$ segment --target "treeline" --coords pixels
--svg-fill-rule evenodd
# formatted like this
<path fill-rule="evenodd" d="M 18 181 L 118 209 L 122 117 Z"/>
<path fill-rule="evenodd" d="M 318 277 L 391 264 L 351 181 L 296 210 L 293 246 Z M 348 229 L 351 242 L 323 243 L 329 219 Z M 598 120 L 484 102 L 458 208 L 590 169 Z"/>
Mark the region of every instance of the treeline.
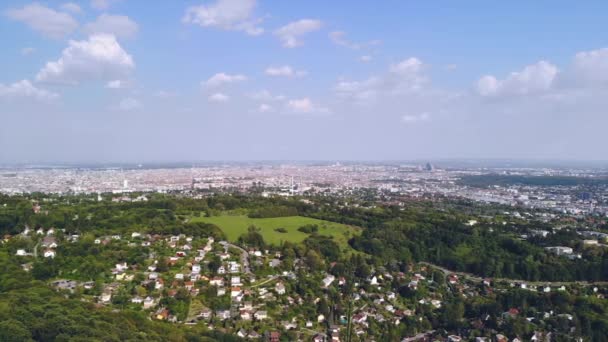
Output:
<path fill-rule="evenodd" d="M 270 207 L 265 207 L 254 210 L 248 214 L 248 218 L 270 218 L 281 217 L 296 216 L 299 214 L 297 209 L 293 207 L 283 206 L 268 206 Z"/>

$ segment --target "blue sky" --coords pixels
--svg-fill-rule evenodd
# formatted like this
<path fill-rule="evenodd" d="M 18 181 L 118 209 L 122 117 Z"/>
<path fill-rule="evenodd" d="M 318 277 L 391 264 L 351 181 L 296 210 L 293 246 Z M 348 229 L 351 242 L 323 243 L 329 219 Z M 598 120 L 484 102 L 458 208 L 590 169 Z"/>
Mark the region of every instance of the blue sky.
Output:
<path fill-rule="evenodd" d="M 409 1 L 277 1 L 231 0 L 151 2 L 140 0 L 85 0 L 81 1 L 3 1 L 0 8 L 0 66 L 0 163 L 25 162 L 72 162 L 291 159 L 414 159 L 459 158 L 608 159 L 602 132 L 608 121 L 605 112 L 608 81 L 608 38 L 603 34 L 608 3 L 596 0 L 578 4 L 564 1 L 458 2 Z"/>

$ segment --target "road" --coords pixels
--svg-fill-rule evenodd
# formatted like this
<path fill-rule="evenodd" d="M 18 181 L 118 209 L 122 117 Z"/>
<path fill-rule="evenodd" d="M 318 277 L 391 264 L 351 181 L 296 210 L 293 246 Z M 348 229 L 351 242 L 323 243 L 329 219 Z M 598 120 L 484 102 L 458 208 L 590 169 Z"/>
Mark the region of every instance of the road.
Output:
<path fill-rule="evenodd" d="M 493 282 L 503 282 L 520 283 L 524 283 L 528 285 L 539 286 L 562 286 L 574 285 L 585 286 L 608 285 L 608 281 L 589 282 L 587 281 L 570 281 L 572 282 L 564 281 L 529 281 L 516 279 L 504 278 L 491 278 Z M 453 271 L 448 269 L 431 263 L 425 262 L 419 262 L 419 264 L 426 265 L 432 267 L 441 271 L 446 275 L 453 274 L 463 277 L 475 282 L 480 282 L 485 279 L 470 273 Z"/>
<path fill-rule="evenodd" d="M 248 252 L 244 249 L 236 245 L 230 243 L 226 241 L 221 241 L 218 243 L 226 248 L 230 247 L 235 248 L 241 251 L 241 263 L 243 267 L 243 272 L 250 275 L 252 274 L 249 264 L 249 256 Z"/>

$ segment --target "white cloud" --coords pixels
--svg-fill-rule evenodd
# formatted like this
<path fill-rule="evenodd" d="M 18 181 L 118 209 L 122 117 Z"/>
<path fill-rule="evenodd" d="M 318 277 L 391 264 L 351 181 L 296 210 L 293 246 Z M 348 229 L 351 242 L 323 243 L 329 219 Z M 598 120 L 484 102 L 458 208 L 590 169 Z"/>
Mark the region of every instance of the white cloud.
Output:
<path fill-rule="evenodd" d="M 120 0 L 91 0 L 90 4 L 92 8 L 96 9 L 97 10 L 106 10 L 113 4 L 119 1 Z"/>
<path fill-rule="evenodd" d="M 62 55 L 57 61 L 48 62 L 43 69 L 38 72 L 36 80 L 42 82 L 50 82 L 72 84 L 77 84 L 82 81 L 91 80 L 111 80 L 120 79 L 127 75 L 135 68 L 135 64 L 131 56 L 122 48 L 113 35 L 103 34 L 98 34 L 90 36 L 88 40 L 78 41 L 71 40 L 68 47 L 63 50 Z"/>
<path fill-rule="evenodd" d="M 350 101 L 354 101 L 359 104 L 370 104 L 375 101 L 381 96 L 398 95 L 413 93 L 421 90 L 428 82 L 427 76 L 423 73 L 424 69 L 424 65 L 419 59 L 412 57 L 395 64 L 390 65 L 388 71 L 384 74 L 372 76 L 367 79 L 360 81 L 352 81 L 342 80 L 334 86 L 334 90 L 339 97 Z"/>
<path fill-rule="evenodd" d="M 270 76 L 293 77 L 302 77 L 308 74 L 305 70 L 297 70 L 288 65 L 283 65 L 285 66 L 272 67 L 274 66 L 268 67 L 265 71 L 265 73 Z"/>
<path fill-rule="evenodd" d="M 364 55 L 359 58 L 360 63 L 361 62 L 366 63 L 372 61 L 373 57 L 368 55 Z"/>
<path fill-rule="evenodd" d="M 426 112 L 416 115 L 403 115 L 401 119 L 402 122 L 408 124 L 420 122 L 424 121 L 428 121 L 430 118 L 430 114 Z"/>
<path fill-rule="evenodd" d="M 297 47 L 303 45 L 301 38 L 305 34 L 316 31 L 320 29 L 322 25 L 321 21 L 314 19 L 303 19 L 296 21 L 292 22 L 276 30 L 274 33 L 282 42 L 284 47 L 291 48 Z"/>
<path fill-rule="evenodd" d="M 141 108 L 142 106 L 141 102 L 133 98 L 128 98 L 122 99 L 118 107 L 120 110 L 127 111 L 131 111 L 136 110 Z"/>
<path fill-rule="evenodd" d="M 248 93 L 248 97 L 256 101 L 262 101 L 266 102 L 273 101 L 281 101 L 285 100 L 285 96 L 281 95 L 274 95 L 269 91 L 265 89 L 249 94 Z"/>
<path fill-rule="evenodd" d="M 162 99 L 167 99 L 172 98 L 177 96 L 177 93 L 175 92 L 162 90 L 158 90 L 154 95 L 156 97 Z"/>
<path fill-rule="evenodd" d="M 138 24 L 131 20 L 128 16 L 120 15 L 115 15 L 101 14 L 95 21 L 89 23 L 84 26 L 84 32 L 88 34 L 105 33 L 114 35 L 119 38 L 131 38 L 135 37 L 139 29 Z"/>
<path fill-rule="evenodd" d="M 328 108 L 318 106 L 312 102 L 309 98 L 305 97 L 300 99 L 292 99 L 287 101 L 287 108 L 296 113 L 324 113 L 326 114 L 330 112 Z"/>
<path fill-rule="evenodd" d="M 228 95 L 221 93 L 216 93 L 209 96 L 208 99 L 209 102 L 222 103 L 228 102 L 230 98 Z"/>
<path fill-rule="evenodd" d="M 375 40 L 367 42 L 361 43 L 357 43 L 349 41 L 346 37 L 346 33 L 342 31 L 333 31 L 328 34 L 331 41 L 336 45 L 345 47 L 350 49 L 357 50 L 368 47 L 380 44 L 380 40 Z"/>
<path fill-rule="evenodd" d="M 256 6 L 256 0 L 219 0 L 214 3 L 206 5 L 192 6 L 187 9 L 182 22 L 190 24 L 196 24 L 205 27 L 211 27 L 224 30 L 243 31 L 250 35 L 258 35 L 263 33 L 264 29 L 259 26 L 263 19 L 253 17 L 253 13 Z"/>
<path fill-rule="evenodd" d="M 208 87 L 216 87 L 220 86 L 224 84 L 240 82 L 247 80 L 247 76 L 240 74 L 236 74 L 232 75 L 224 73 L 217 73 L 211 77 L 202 84 Z"/>
<path fill-rule="evenodd" d="M 126 85 L 123 81 L 119 80 L 113 80 L 106 83 L 106 88 L 111 89 L 120 89 L 125 87 Z"/>
<path fill-rule="evenodd" d="M 556 66 L 545 61 L 539 61 L 538 63 L 527 66 L 521 71 L 513 72 L 503 80 L 498 80 L 495 76 L 487 75 L 480 78 L 477 83 L 477 92 L 482 96 L 500 96 L 527 95 L 547 91 L 553 86 L 559 71 Z"/>
<path fill-rule="evenodd" d="M 36 87 L 28 80 L 22 80 L 9 85 L 0 84 L 0 98 L 6 98 L 10 99 L 17 98 L 33 98 L 37 100 L 52 100 L 58 97 L 58 94 L 41 89 Z"/>
<path fill-rule="evenodd" d="M 574 56 L 573 69 L 574 76 L 577 82 L 585 84 L 600 84 L 608 82 L 608 47 L 596 50 L 579 52 Z"/>
<path fill-rule="evenodd" d="M 21 50 L 21 54 L 25 56 L 26 56 L 30 55 L 36 51 L 36 49 L 32 47 L 26 47 L 22 49 Z"/>
<path fill-rule="evenodd" d="M 267 104 L 263 103 L 261 104 L 260 104 L 258 108 L 258 112 L 262 113 L 266 113 L 274 111 L 274 108 Z"/>
<path fill-rule="evenodd" d="M 78 22 L 68 13 L 57 11 L 37 3 L 33 3 L 18 9 L 13 9 L 6 11 L 6 15 L 11 19 L 23 22 L 33 30 L 39 32 L 48 37 L 59 39 L 74 31 L 78 26 Z"/>
<path fill-rule="evenodd" d="M 391 65 L 389 70 L 394 73 L 405 75 L 406 74 L 411 74 L 420 72 L 422 70 L 423 64 L 420 60 L 414 57 L 411 57 L 400 62 L 396 64 Z"/>
<path fill-rule="evenodd" d="M 68 2 L 61 5 L 61 9 L 67 12 L 72 12 L 70 13 L 78 14 L 82 13 L 82 9 L 81 8 L 78 4 L 72 2 Z"/>

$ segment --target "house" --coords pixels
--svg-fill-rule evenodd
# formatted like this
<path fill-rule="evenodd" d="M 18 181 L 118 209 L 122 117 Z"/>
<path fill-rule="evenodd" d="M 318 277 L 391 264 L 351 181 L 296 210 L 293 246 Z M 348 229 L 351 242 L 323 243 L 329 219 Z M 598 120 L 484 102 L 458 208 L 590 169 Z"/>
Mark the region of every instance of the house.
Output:
<path fill-rule="evenodd" d="M 232 287 L 231 290 L 231 297 L 236 297 L 241 295 L 242 293 L 242 291 L 240 287 Z"/>
<path fill-rule="evenodd" d="M 157 320 L 167 320 L 169 316 L 169 310 L 164 308 L 160 308 L 156 313 L 156 316 L 155 316 Z"/>
<path fill-rule="evenodd" d="M 202 309 L 199 315 L 199 317 L 203 319 L 207 319 L 211 318 L 212 312 L 209 308 L 205 308 L 203 309 Z"/>
<path fill-rule="evenodd" d="M 240 318 L 243 320 L 247 321 L 252 320 L 252 318 L 251 311 L 247 310 L 241 310 L 240 313 Z"/>
<path fill-rule="evenodd" d="M 56 256 L 56 252 L 55 251 L 51 249 L 48 249 L 44 251 L 44 257 L 47 258 L 54 258 Z"/>
<path fill-rule="evenodd" d="M 131 301 L 132 303 L 137 304 L 142 304 L 144 300 L 144 299 L 138 296 L 136 296 L 131 299 Z"/>
<path fill-rule="evenodd" d="M 137 232 L 133 232 L 131 235 L 131 238 L 139 238 L 141 237 L 141 233 Z"/>
<path fill-rule="evenodd" d="M 334 280 L 335 280 L 335 276 L 331 275 L 327 275 L 322 281 L 322 284 L 324 288 L 325 288 L 329 287 Z"/>
<path fill-rule="evenodd" d="M 239 276 L 235 276 L 231 278 L 231 286 L 242 286 L 241 279 Z"/>
<path fill-rule="evenodd" d="M 43 240 L 41 245 L 45 248 L 53 248 L 51 249 L 57 248 L 58 245 L 57 245 L 55 237 L 51 236 L 46 236 Z"/>
<path fill-rule="evenodd" d="M 197 274 L 201 272 L 201 266 L 199 264 L 195 264 L 193 265 L 192 266 L 192 273 Z"/>
<path fill-rule="evenodd" d="M 313 336 L 312 341 L 315 342 L 325 342 L 326 340 L 326 339 L 325 335 L 321 334 L 317 334 Z"/>
<path fill-rule="evenodd" d="M 218 287 L 217 290 L 217 296 L 222 296 L 226 294 L 226 289 L 223 287 Z"/>
<path fill-rule="evenodd" d="M 230 310 L 220 310 L 216 312 L 216 317 L 221 320 L 225 320 L 230 318 L 231 317 Z"/>
<path fill-rule="evenodd" d="M 145 298 L 143 302 L 143 308 L 145 309 L 149 309 L 155 306 L 155 302 L 154 298 L 148 296 L 148 297 Z"/>
<path fill-rule="evenodd" d="M 112 297 L 112 293 L 108 291 L 106 291 L 102 293 L 100 297 L 100 301 L 103 303 L 108 303 L 110 302 Z"/>
<path fill-rule="evenodd" d="M 124 263 L 116 264 L 115 265 L 115 269 L 119 272 L 123 272 L 127 270 L 128 270 L 128 266 L 126 262 L 122 262 Z"/>
<path fill-rule="evenodd" d="M 508 342 L 508 338 L 505 336 L 501 334 L 497 334 L 495 337 L 496 342 Z"/>
<path fill-rule="evenodd" d="M 281 282 L 278 282 L 275 286 L 275 291 L 278 295 L 282 295 L 286 293 L 285 285 Z"/>
<path fill-rule="evenodd" d="M 258 320 L 262 320 L 268 318 L 267 313 L 266 311 L 260 311 L 262 310 L 255 312 L 254 317 Z"/>
<path fill-rule="evenodd" d="M 230 273 L 239 273 L 240 271 L 240 264 L 234 261 L 230 261 L 229 264 L 229 269 Z"/>
<path fill-rule="evenodd" d="M 160 278 L 156 280 L 155 284 L 155 288 L 156 290 L 160 290 L 164 287 L 164 283 L 163 279 Z"/>
<path fill-rule="evenodd" d="M 268 335 L 268 341 L 271 342 L 279 342 L 281 334 L 277 331 L 273 331 L 266 335 Z"/>
<path fill-rule="evenodd" d="M 17 256 L 25 256 L 29 254 L 23 249 L 18 249 L 16 253 Z"/>
<path fill-rule="evenodd" d="M 190 281 L 188 281 L 184 283 L 184 287 L 188 290 L 192 290 L 194 286 L 194 282 Z"/>
<path fill-rule="evenodd" d="M 323 314 L 319 314 L 317 318 L 317 322 L 319 323 L 323 323 L 321 322 L 325 321 L 325 316 Z"/>
<path fill-rule="evenodd" d="M 217 286 L 224 286 L 224 279 L 220 277 L 213 277 L 209 282 L 210 285 Z"/>
<path fill-rule="evenodd" d="M 241 338 L 245 338 L 247 335 L 246 331 L 242 329 L 240 329 L 237 333 L 236 335 Z"/>
<path fill-rule="evenodd" d="M 224 274 L 226 273 L 226 269 L 223 265 L 219 267 L 218 266 L 217 273 L 220 274 Z"/>
<path fill-rule="evenodd" d="M 269 267 L 274 268 L 278 267 L 279 265 L 280 267 L 281 261 L 282 260 L 276 259 L 272 259 L 269 263 Z"/>

